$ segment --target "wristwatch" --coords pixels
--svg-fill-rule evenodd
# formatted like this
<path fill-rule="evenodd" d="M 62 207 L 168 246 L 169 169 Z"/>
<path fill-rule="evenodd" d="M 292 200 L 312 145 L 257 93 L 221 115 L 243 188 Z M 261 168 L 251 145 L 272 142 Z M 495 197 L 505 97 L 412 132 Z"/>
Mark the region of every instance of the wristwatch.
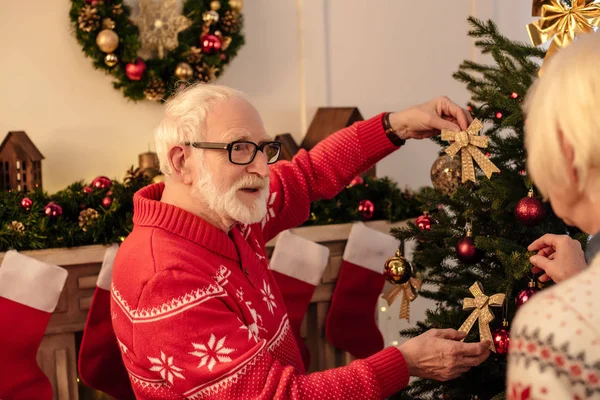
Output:
<path fill-rule="evenodd" d="M 405 144 L 406 140 L 399 137 L 394 130 L 391 125 L 390 120 L 390 112 L 388 112 L 384 114 L 383 119 L 383 126 L 385 133 L 388 138 L 393 144 L 397 146 L 401 146 Z"/>

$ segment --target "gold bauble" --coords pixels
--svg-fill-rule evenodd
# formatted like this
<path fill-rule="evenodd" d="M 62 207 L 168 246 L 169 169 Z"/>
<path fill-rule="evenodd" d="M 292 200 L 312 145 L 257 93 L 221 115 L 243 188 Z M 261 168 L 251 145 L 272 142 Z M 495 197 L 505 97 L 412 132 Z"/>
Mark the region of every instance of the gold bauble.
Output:
<path fill-rule="evenodd" d="M 107 54 L 104 59 L 106 65 L 110 67 L 112 67 L 118 63 L 118 56 L 113 53 L 109 53 L 111 54 Z"/>
<path fill-rule="evenodd" d="M 220 1 L 216 0 L 212 0 L 214 1 L 211 1 L 210 6 L 211 10 L 216 11 L 218 11 L 221 7 L 221 5 Z"/>
<path fill-rule="evenodd" d="M 461 185 L 461 164 L 459 160 L 446 154 L 443 154 L 436 159 L 431 168 L 430 174 L 432 183 L 435 189 L 446 195 L 451 194 Z"/>
<path fill-rule="evenodd" d="M 117 48 L 119 43 L 119 36 L 112 30 L 108 29 L 104 29 L 98 34 L 96 38 L 96 42 L 101 51 L 105 53 L 110 53 L 114 52 Z"/>
<path fill-rule="evenodd" d="M 208 26 L 215 24 L 219 21 L 219 15 L 216 11 L 212 10 L 204 12 L 202 17 L 205 25 Z"/>
<path fill-rule="evenodd" d="M 243 6 L 243 0 L 230 0 L 229 3 L 230 6 L 232 10 L 239 13 L 242 10 Z"/>
<path fill-rule="evenodd" d="M 384 266 L 384 277 L 390 282 L 394 284 L 402 284 L 408 282 L 412 276 L 412 268 L 409 262 L 402 255 L 401 251 L 397 250 L 395 255 L 387 260 Z"/>
<path fill-rule="evenodd" d="M 175 70 L 175 74 L 178 78 L 182 80 L 186 80 L 186 81 L 192 78 L 194 74 L 193 67 L 192 69 L 191 65 L 185 62 L 180 62 L 177 66 Z"/>

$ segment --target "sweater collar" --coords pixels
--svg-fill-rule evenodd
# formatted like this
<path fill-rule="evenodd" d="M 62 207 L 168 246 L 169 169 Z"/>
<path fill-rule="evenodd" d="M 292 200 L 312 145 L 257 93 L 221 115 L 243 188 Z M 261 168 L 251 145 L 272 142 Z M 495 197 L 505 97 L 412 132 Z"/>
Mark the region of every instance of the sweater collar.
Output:
<path fill-rule="evenodd" d="M 196 215 L 176 206 L 160 202 L 164 188 L 164 182 L 156 184 L 152 184 L 141 189 L 134 195 L 134 214 L 133 219 L 134 225 L 158 228 L 163 229 L 200 245 L 215 253 L 237 261 L 239 257 L 235 246 L 228 234 Z"/>

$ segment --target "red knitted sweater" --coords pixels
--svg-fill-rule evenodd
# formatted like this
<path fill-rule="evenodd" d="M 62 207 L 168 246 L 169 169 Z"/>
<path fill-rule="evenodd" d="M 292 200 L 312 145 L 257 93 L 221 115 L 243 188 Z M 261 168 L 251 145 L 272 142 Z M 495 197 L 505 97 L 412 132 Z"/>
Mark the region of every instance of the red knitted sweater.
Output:
<path fill-rule="evenodd" d="M 282 231 L 299 225 L 307 219 L 311 201 L 334 196 L 354 177 L 397 148 L 385 136 L 380 115 L 342 130 L 319 144 L 309 152 L 302 150 L 292 162 L 282 161 L 273 165 L 267 215 L 261 223 L 247 226 L 237 225 L 227 234 L 185 210 L 160 202 L 163 184 L 151 185 L 138 192 L 134 199 L 134 228 L 119 250 L 114 266 L 112 289 L 112 322 L 137 399 L 245 399 L 249 398 L 272 399 L 378 399 L 388 397 L 408 383 L 408 371 L 401 353 L 395 348 L 388 348 L 366 359 L 354 361 L 348 366 L 318 373 L 306 374 L 297 344 L 291 331 L 283 300 L 267 262 L 264 244 Z"/>

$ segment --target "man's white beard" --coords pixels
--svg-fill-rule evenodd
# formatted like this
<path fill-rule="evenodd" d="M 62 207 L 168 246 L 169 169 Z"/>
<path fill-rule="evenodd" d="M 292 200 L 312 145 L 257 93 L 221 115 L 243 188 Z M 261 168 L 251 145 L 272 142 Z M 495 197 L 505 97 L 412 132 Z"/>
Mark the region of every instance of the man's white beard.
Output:
<path fill-rule="evenodd" d="M 260 222 L 265 216 L 267 211 L 267 200 L 269 192 L 269 178 L 264 179 L 251 175 L 247 175 L 233 184 L 233 186 L 227 190 L 214 183 L 211 172 L 204 166 L 199 170 L 200 178 L 195 187 L 196 194 L 205 199 L 208 204 L 209 209 L 214 212 L 221 218 L 225 217 L 244 224 L 251 224 Z M 259 196 L 251 207 L 247 207 L 237 196 L 240 189 L 249 187 L 262 187 L 259 191 Z"/>

